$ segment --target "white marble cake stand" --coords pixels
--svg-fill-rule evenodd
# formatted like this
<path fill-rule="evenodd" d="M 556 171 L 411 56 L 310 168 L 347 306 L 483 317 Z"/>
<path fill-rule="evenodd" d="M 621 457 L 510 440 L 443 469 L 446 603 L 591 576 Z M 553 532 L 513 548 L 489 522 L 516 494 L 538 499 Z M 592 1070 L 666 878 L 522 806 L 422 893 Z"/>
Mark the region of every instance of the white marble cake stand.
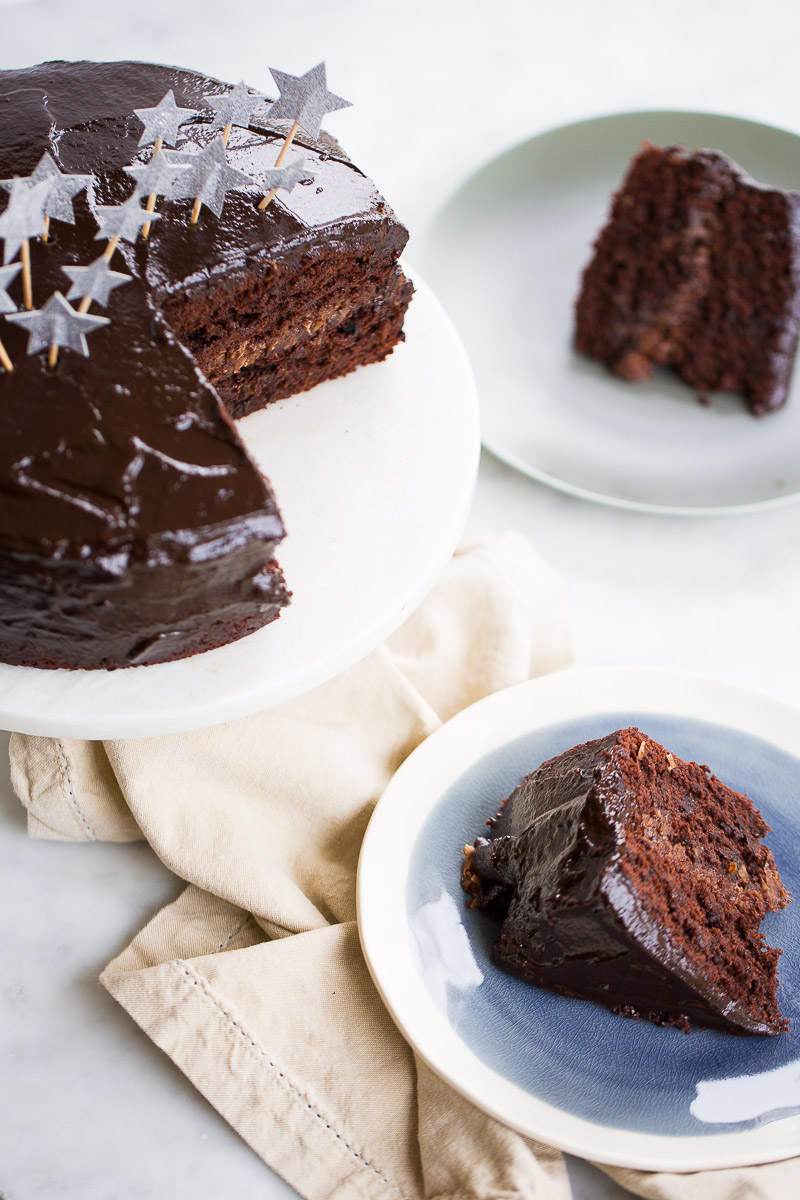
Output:
<path fill-rule="evenodd" d="M 414 276 L 416 290 L 405 323 L 406 340 L 382 363 L 369 366 L 244 419 L 238 426 L 254 456 L 274 485 L 288 533 L 278 552 L 294 600 L 276 623 L 225 647 L 173 663 L 111 671 L 48 671 L 0 664 L 0 728 L 39 735 L 97 738 L 149 736 L 201 727 L 258 711 L 300 695 L 363 657 L 403 622 L 429 591 L 454 548 L 465 521 L 477 473 L 480 440 L 474 381 L 459 338 L 439 303 L 419 278 Z"/>

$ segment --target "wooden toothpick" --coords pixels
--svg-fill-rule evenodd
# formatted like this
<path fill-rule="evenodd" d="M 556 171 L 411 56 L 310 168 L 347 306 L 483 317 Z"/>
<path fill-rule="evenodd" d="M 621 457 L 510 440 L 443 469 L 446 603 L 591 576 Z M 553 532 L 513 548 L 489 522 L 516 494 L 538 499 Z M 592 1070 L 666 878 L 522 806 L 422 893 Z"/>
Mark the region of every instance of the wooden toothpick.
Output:
<path fill-rule="evenodd" d="M 47 214 L 45 214 L 44 219 L 44 223 L 43 230 L 41 236 L 41 241 L 46 244 L 48 242 L 50 221 L 50 216 Z"/>
<path fill-rule="evenodd" d="M 282 166 L 289 149 L 299 129 L 298 121 L 294 121 L 289 131 L 279 154 L 274 165 L 276 168 Z M 276 194 L 278 189 L 273 187 L 262 199 L 258 205 L 258 210 L 261 211 L 265 210 Z"/>
<path fill-rule="evenodd" d="M 1 340 L 0 341 L 0 362 L 7 372 L 11 373 L 14 369 L 13 364 Z"/>
<path fill-rule="evenodd" d="M 153 192 L 148 195 L 145 207 L 145 211 L 152 213 L 155 207 L 157 193 Z M 156 157 L 162 149 L 164 139 L 160 136 L 155 139 L 153 154 L 150 161 Z M 144 240 L 148 238 L 151 226 L 151 222 L 148 221 L 142 228 L 142 236 Z"/>
<path fill-rule="evenodd" d="M 22 241 L 20 249 L 20 256 L 22 264 L 23 303 L 26 310 L 31 311 L 33 307 L 31 265 L 29 240 L 27 238 Z"/>

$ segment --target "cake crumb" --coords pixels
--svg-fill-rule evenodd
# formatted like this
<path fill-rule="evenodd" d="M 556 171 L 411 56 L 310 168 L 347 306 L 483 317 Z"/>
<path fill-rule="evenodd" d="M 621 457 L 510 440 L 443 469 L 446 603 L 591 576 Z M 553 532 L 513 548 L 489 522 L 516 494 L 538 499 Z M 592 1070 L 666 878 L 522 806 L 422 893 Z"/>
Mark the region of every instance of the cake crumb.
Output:
<path fill-rule="evenodd" d="M 728 873 L 733 874 L 737 869 L 735 862 L 731 861 L 728 866 Z"/>

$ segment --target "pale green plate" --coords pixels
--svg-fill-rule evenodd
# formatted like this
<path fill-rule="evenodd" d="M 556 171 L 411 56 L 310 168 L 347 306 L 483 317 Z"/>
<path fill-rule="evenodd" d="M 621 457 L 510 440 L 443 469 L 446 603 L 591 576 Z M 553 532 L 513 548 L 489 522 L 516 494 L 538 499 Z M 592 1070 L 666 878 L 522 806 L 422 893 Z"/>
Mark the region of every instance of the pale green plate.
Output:
<path fill-rule="evenodd" d="M 558 128 L 522 143 L 487 164 L 465 182 L 441 210 L 415 249 L 415 257 L 459 328 L 475 369 L 480 397 L 483 440 L 489 450 L 519 470 L 557 488 L 597 502 L 654 512 L 693 515 L 728 514 L 795 501 L 800 493 L 800 376 L 797 372 L 786 409 L 762 419 L 752 418 L 739 397 L 717 395 L 709 408 L 701 406 L 694 391 L 666 370 L 645 383 L 627 384 L 572 351 L 573 305 L 594 237 L 605 220 L 610 199 L 640 141 L 721 149 L 761 182 L 800 189 L 800 136 L 776 128 L 727 116 L 673 112 L 644 112 L 601 117 Z"/>

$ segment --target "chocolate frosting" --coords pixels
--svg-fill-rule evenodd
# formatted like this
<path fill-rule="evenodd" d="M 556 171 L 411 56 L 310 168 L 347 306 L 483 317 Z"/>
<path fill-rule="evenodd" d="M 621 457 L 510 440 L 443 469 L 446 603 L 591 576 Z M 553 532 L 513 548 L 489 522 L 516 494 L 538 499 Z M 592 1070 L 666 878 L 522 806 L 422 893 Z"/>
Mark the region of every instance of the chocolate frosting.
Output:
<path fill-rule="evenodd" d="M 316 142 L 298 137 L 293 146 L 306 158 L 313 181 L 277 196 L 265 212 L 258 212 L 259 172 L 273 166 L 287 124 L 271 124 L 263 101 L 248 130 L 233 128 L 227 149 L 230 164 L 254 177 L 249 191 L 229 193 L 221 219 L 204 208 L 197 226 L 188 224 L 192 201 L 159 201 L 149 239 L 120 245 L 110 265 L 131 274 L 134 281 L 112 292 L 106 312 L 111 324 L 89 335 L 89 358 L 63 351 L 55 370 L 48 369 L 46 353 L 26 355 L 26 334 L 4 321 L 0 333 L 15 367 L 13 373 L 0 372 L 0 658 L 45 666 L 112 665 L 176 657 L 217 643 L 272 618 L 289 599 L 270 560 L 285 530 L 272 492 L 248 454 L 213 389 L 160 314 L 166 298 L 228 280 L 257 263 L 290 259 L 313 243 L 362 236 L 386 221 L 389 210 L 372 185 L 326 134 Z M 179 106 L 207 111 L 182 129 L 178 146 L 215 137 L 204 95 L 228 90 L 226 84 L 192 72 L 141 63 L 54 63 L 0 74 L 0 178 L 30 174 L 46 149 L 67 173 L 95 174 L 88 192 L 75 200 L 75 225 L 53 221 L 49 242 L 31 242 L 34 307 L 41 307 L 54 290 L 68 290 L 63 264 L 88 264 L 104 250 L 91 209 L 100 204 L 120 204 L 135 186 L 122 167 L 149 158 L 153 148 L 137 149 L 142 126 L 133 109 L 154 106 L 171 87 Z M 190 567 L 208 580 L 208 589 L 195 579 L 181 605 L 176 603 Z M 9 289 L 21 308 L 20 278 Z M 200 616 L 216 630 L 197 629 Z M 125 614 L 111 612 L 121 597 Z"/>

